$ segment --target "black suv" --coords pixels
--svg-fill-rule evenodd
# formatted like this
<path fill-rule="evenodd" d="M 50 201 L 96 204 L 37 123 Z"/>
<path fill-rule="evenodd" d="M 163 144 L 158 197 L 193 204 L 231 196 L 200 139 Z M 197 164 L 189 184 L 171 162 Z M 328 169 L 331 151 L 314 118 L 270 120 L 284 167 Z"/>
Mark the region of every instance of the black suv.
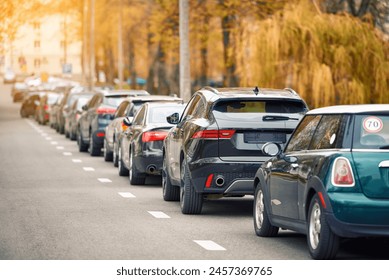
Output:
<path fill-rule="evenodd" d="M 197 214 L 201 212 L 204 198 L 216 198 L 226 196 L 236 196 L 253 195 L 254 176 L 260 165 L 270 157 L 261 151 L 262 146 L 269 141 L 284 145 L 297 125 L 308 109 L 306 104 L 296 92 L 291 89 L 276 90 L 272 89 L 244 88 L 222 88 L 218 89 L 207 87 L 196 92 L 192 97 L 181 116 L 177 112 L 168 117 L 168 122 L 176 125 L 169 133 L 164 142 L 164 155 L 162 175 L 163 198 L 167 201 L 180 200 L 181 209 L 183 214 Z"/>

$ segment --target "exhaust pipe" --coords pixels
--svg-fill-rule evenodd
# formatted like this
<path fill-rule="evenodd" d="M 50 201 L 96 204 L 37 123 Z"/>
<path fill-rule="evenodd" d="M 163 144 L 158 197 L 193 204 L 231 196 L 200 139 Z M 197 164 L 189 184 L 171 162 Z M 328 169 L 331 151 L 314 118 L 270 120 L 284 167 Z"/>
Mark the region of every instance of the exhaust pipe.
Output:
<path fill-rule="evenodd" d="M 218 175 L 215 180 L 215 182 L 216 186 L 221 187 L 225 184 L 225 180 L 223 176 L 219 175 Z"/>
<path fill-rule="evenodd" d="M 146 167 L 148 168 L 147 169 L 148 173 L 155 173 L 157 169 L 155 165 L 150 165 Z"/>

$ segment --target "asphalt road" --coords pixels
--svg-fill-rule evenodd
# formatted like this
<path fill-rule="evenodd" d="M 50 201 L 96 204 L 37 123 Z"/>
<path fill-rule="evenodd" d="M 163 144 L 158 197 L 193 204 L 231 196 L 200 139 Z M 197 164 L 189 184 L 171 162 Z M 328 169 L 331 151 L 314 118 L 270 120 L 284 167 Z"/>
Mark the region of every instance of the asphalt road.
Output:
<path fill-rule="evenodd" d="M 305 236 L 289 231 L 281 231 L 277 238 L 259 238 L 254 234 L 252 216 L 252 197 L 240 199 L 224 199 L 205 202 L 202 215 L 182 215 L 178 202 L 165 202 L 162 198 L 160 180 L 149 180 L 145 186 L 131 186 L 127 177 L 120 177 L 112 163 L 105 162 L 103 157 L 92 157 L 87 153 L 78 152 L 76 142 L 67 139 L 47 126 L 41 126 L 32 119 L 22 119 L 19 114 L 20 104 L 12 103 L 10 92 L 11 86 L 0 85 L 0 260 L 129 260 L 269 260 L 305 260 L 310 258 L 307 248 Z M 344 240 L 337 259 L 389 259 L 389 241 L 380 239 L 368 240 Z"/>

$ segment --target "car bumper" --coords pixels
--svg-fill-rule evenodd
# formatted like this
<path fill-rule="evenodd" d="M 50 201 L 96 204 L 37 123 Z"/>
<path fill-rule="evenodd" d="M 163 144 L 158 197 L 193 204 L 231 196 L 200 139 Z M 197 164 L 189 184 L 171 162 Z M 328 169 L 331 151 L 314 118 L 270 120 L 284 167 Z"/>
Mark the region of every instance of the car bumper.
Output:
<path fill-rule="evenodd" d="M 379 236 L 389 236 L 389 199 L 371 199 L 367 197 L 362 193 L 330 193 L 328 194 L 332 210 L 331 212 L 325 212 L 328 224 L 334 233 L 342 237 L 356 237 Z"/>
<path fill-rule="evenodd" d="M 163 159 L 162 155 L 162 151 L 160 152 L 144 152 L 140 155 L 136 156 L 134 159 L 134 163 L 138 171 L 138 172 L 153 175 L 161 175 Z"/>
<path fill-rule="evenodd" d="M 206 158 L 190 163 L 189 164 L 190 176 L 196 191 L 201 193 L 208 194 L 239 195 L 253 195 L 254 191 L 254 179 L 255 175 L 262 162 L 226 162 L 219 159 L 221 158 Z"/>
<path fill-rule="evenodd" d="M 95 131 L 94 131 L 92 135 L 93 139 L 93 142 L 94 146 L 101 146 L 101 148 L 102 148 L 104 144 L 105 130 L 103 129 L 99 129 Z"/>

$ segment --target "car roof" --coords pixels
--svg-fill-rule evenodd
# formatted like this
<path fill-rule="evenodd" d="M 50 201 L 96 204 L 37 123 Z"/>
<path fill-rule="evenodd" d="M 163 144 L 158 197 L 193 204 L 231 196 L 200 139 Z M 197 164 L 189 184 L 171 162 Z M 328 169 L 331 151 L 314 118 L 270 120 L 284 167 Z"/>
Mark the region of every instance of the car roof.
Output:
<path fill-rule="evenodd" d="M 143 105 L 144 106 L 148 106 L 149 108 L 160 107 L 171 107 L 180 106 L 184 106 L 187 104 L 181 103 L 166 102 L 162 102 L 156 101 L 158 102 L 152 102 L 148 103 L 148 102 Z"/>
<path fill-rule="evenodd" d="M 381 112 L 385 112 L 389 113 L 389 104 L 360 104 L 356 105 L 341 105 L 325 107 L 314 109 L 307 112 L 307 114 L 355 114 L 368 113 Z"/>
<path fill-rule="evenodd" d="M 248 98 L 271 99 L 279 99 L 277 98 L 286 99 L 292 99 L 301 100 L 301 98 L 294 90 L 289 88 L 281 89 L 274 89 L 253 87 L 219 88 L 205 87 L 199 91 L 207 90 L 212 92 L 217 95 L 217 98 L 240 98 L 244 97 L 245 98 L 250 97 Z"/>
<path fill-rule="evenodd" d="M 141 96 L 129 97 L 125 100 L 132 102 L 139 102 L 156 101 L 184 101 L 180 98 L 175 96 L 157 95 L 144 95 L 146 96 Z"/>
<path fill-rule="evenodd" d="M 124 89 L 117 89 L 113 90 L 103 90 L 108 94 L 124 94 L 134 96 L 146 96 L 150 95 L 146 90 L 142 90 Z"/>

